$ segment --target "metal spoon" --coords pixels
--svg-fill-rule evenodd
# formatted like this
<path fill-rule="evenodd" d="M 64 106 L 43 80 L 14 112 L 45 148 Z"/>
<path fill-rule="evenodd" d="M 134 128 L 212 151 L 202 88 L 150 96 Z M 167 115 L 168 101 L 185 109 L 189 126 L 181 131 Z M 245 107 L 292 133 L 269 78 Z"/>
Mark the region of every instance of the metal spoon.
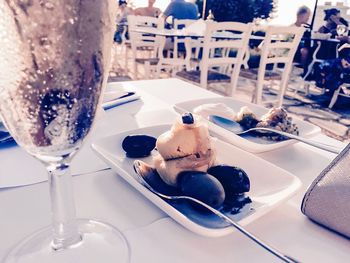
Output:
<path fill-rule="evenodd" d="M 134 163 L 134 169 L 136 173 L 136 178 L 139 183 L 144 186 L 153 193 L 163 199 L 170 200 L 188 200 L 193 202 L 204 207 L 233 226 L 242 233 L 258 244 L 265 249 L 280 259 L 284 262 L 290 263 L 294 263 L 299 262 L 290 257 L 285 255 L 274 248 L 273 248 L 246 230 L 244 228 L 224 214 L 208 205 L 199 200 L 189 196 L 172 195 L 168 195 L 159 192 L 152 187 L 144 178 L 147 178 L 147 174 L 152 167 L 145 163 L 137 159 Z"/>
<path fill-rule="evenodd" d="M 210 115 L 209 120 L 215 124 L 238 135 L 242 135 L 253 131 L 264 131 L 266 132 L 278 134 L 284 136 L 288 138 L 297 140 L 304 143 L 323 150 L 328 151 L 332 153 L 338 154 L 343 150 L 339 148 L 331 145 L 324 144 L 292 134 L 277 130 L 269 128 L 258 127 L 249 129 L 248 130 L 244 130 L 240 124 L 232 120 L 215 115 Z"/>

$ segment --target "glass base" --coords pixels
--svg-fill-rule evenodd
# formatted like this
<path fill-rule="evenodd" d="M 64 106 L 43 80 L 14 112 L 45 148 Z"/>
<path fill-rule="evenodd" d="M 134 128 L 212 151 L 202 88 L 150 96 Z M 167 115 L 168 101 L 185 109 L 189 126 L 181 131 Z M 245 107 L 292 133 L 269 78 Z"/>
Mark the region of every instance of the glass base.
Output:
<path fill-rule="evenodd" d="M 47 227 L 34 233 L 15 246 L 4 259 L 3 263 L 31 263 L 46 262 L 44 263 L 59 262 L 71 263 L 80 262 L 107 262 L 129 262 L 129 248 L 126 240 L 118 230 L 111 226 L 97 221 L 81 219 L 77 221 L 79 233 L 82 235 L 82 240 L 66 249 L 54 250 L 51 245 L 52 239 L 52 227 Z"/>

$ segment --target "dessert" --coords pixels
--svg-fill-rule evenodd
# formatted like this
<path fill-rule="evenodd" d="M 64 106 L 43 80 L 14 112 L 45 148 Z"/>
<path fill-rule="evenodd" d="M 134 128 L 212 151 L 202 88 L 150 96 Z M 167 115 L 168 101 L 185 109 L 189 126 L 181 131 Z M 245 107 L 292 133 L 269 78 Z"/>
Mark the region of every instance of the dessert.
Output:
<path fill-rule="evenodd" d="M 134 169 L 137 174 L 143 177 L 146 182 L 159 192 L 170 195 L 182 195 L 192 197 L 203 202 L 212 207 L 231 213 L 238 213 L 243 206 L 251 201 L 244 193 L 250 191 L 250 182 L 248 176 L 242 169 L 227 165 L 216 165 L 216 150 L 213 142 L 213 138 L 210 136 L 206 121 L 200 116 L 186 113 L 172 125 L 170 129 L 159 136 L 156 142 L 157 153 L 153 155 L 153 162 L 151 166 L 140 160 L 134 161 Z M 127 152 L 128 157 L 132 157 L 136 155 L 143 157 L 146 151 L 140 145 L 146 140 L 152 141 L 155 138 L 145 135 L 132 135 L 125 138 L 123 142 L 123 147 Z M 131 148 L 132 154 L 131 155 L 127 148 Z M 202 206 L 200 211 L 207 211 Z M 197 209 L 201 206 L 193 206 Z M 154 149 L 150 146 L 149 150 Z"/>
<path fill-rule="evenodd" d="M 164 133 L 158 137 L 156 145 L 159 154 L 154 159 L 154 165 L 160 176 L 164 182 L 170 185 L 177 186 L 177 178 L 179 173 L 183 171 L 200 171 L 205 172 L 214 164 L 216 156 L 212 141 L 213 140 L 209 134 L 207 125 L 200 116 L 189 114 L 185 114 L 181 120 L 177 120 L 170 130 Z"/>

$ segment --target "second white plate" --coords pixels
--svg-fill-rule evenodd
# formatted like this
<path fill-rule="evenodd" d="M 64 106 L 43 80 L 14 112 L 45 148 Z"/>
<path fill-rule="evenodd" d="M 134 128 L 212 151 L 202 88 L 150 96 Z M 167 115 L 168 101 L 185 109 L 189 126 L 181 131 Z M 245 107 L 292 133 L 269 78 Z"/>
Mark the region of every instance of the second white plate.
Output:
<path fill-rule="evenodd" d="M 249 138 L 241 137 L 219 126 L 212 123 L 213 122 L 208 122 L 209 128 L 221 139 L 238 147 L 253 153 L 259 153 L 278 149 L 285 146 L 290 145 L 296 142 L 295 140 L 289 140 L 277 142 L 269 141 L 271 142 L 254 137 Z M 185 112 L 192 112 L 197 107 L 204 104 L 222 103 L 232 109 L 237 113 L 242 106 L 248 106 L 259 118 L 263 115 L 268 112 L 268 109 L 264 107 L 255 104 L 244 102 L 227 97 L 220 98 L 216 98 L 196 100 L 187 101 L 182 103 L 175 104 L 174 108 L 177 112 L 181 114 Z M 320 132 L 322 130 L 319 127 L 297 118 L 293 118 L 293 122 L 298 126 L 300 134 L 299 135 L 303 137 L 308 138 Z"/>

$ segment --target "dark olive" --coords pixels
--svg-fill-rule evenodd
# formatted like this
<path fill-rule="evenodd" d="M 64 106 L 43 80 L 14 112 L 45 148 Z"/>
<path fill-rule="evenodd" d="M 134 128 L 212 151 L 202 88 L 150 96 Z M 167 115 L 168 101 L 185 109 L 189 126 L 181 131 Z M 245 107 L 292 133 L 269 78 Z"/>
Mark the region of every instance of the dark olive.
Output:
<path fill-rule="evenodd" d="M 225 165 L 217 165 L 219 166 L 214 166 L 208 169 L 207 173 L 218 179 L 223 186 L 225 191 L 227 199 L 228 197 L 250 191 L 250 181 L 248 175 L 241 168 Z"/>
<path fill-rule="evenodd" d="M 125 137 L 122 143 L 122 147 L 123 149 L 126 153 L 128 157 L 133 158 L 140 158 L 149 156 L 151 152 L 155 147 L 156 143 L 156 138 L 146 135 L 130 135 L 126 137 Z"/>
<path fill-rule="evenodd" d="M 181 172 L 178 176 L 178 181 L 180 189 L 183 195 L 189 196 L 199 200 L 205 203 L 214 208 L 218 208 L 221 207 L 225 199 L 225 194 L 224 189 L 220 182 L 212 176 L 208 174 L 203 172 L 193 171 L 187 171 Z"/>

